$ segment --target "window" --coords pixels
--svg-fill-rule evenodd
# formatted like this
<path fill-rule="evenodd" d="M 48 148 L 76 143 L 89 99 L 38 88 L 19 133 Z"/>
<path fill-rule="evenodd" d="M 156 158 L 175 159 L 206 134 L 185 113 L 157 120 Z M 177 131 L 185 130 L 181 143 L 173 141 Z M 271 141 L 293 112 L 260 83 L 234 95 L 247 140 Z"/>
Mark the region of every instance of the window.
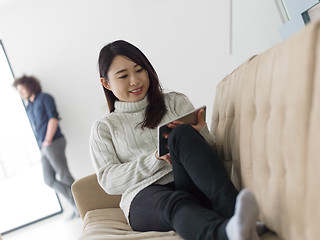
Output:
<path fill-rule="evenodd" d="M 297 0 L 281 0 L 284 9 L 288 18 L 288 21 L 280 28 L 280 32 L 282 36 L 284 39 L 290 36 L 301 29 L 305 27 L 305 25 L 314 20 L 319 19 L 319 9 L 317 5 L 319 4 L 319 0 L 303 0 L 305 1 Z"/>
<path fill-rule="evenodd" d="M 50 188 L 45 185 L 42 175 L 42 168 L 40 160 L 40 153 L 26 113 L 23 104 L 19 95 L 12 85 L 14 77 L 1 40 L 0 41 L 0 107 L 1 111 L 0 126 L 0 228 L 0 232 L 4 234 L 26 225 L 54 215 L 62 212 L 61 204 L 55 192 Z"/>

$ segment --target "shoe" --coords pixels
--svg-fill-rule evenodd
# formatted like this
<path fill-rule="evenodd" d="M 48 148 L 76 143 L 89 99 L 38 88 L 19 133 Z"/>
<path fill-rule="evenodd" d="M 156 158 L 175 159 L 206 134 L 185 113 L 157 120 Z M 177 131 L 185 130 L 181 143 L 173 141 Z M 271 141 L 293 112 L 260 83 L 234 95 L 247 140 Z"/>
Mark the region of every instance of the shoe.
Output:
<path fill-rule="evenodd" d="M 268 231 L 267 227 L 265 226 L 263 222 L 259 221 L 257 221 L 256 224 L 256 230 L 259 236 L 261 236 Z"/>
<path fill-rule="evenodd" d="M 71 215 L 67 218 L 67 221 L 70 220 L 80 217 L 80 216 L 77 210 L 74 210 Z"/>

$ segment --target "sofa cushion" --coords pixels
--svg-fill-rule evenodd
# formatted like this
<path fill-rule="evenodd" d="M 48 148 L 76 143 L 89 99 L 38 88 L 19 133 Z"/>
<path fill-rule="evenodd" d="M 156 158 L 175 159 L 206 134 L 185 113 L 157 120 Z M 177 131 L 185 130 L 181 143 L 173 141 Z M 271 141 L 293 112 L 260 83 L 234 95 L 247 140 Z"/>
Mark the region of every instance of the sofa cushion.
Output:
<path fill-rule="evenodd" d="M 133 231 L 127 223 L 126 219 L 121 209 L 119 208 L 109 208 L 107 209 L 100 209 L 88 211 L 84 218 L 83 231 L 81 238 L 78 240 L 120 240 L 124 239 L 129 240 L 147 239 L 154 240 L 183 240 L 178 234 L 173 231 L 165 232 L 139 232 Z M 273 233 L 271 232 L 267 232 L 259 239 L 264 240 L 282 240 Z"/>
<path fill-rule="evenodd" d="M 129 240 L 145 239 L 156 240 L 183 240 L 174 231 L 164 232 L 139 232 L 133 231 L 127 223 L 126 219 L 121 209 L 119 208 L 109 208 L 107 209 L 102 209 L 92 210 L 87 212 L 84 218 L 83 232 L 80 240 L 120 240 L 124 239 Z"/>
<path fill-rule="evenodd" d="M 262 234 L 264 235 L 260 237 L 260 240 L 284 240 L 280 238 L 275 234 L 271 232 L 266 232 L 268 233 Z"/>

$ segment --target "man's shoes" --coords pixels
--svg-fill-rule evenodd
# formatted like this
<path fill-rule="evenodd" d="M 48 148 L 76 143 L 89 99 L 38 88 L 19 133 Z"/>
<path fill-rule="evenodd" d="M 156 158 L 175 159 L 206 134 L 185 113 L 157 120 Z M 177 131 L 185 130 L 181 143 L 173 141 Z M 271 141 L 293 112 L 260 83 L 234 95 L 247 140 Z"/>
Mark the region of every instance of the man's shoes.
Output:
<path fill-rule="evenodd" d="M 68 220 L 70 220 L 80 217 L 79 212 L 78 214 L 78 210 L 75 209 L 72 213 L 67 219 Z"/>

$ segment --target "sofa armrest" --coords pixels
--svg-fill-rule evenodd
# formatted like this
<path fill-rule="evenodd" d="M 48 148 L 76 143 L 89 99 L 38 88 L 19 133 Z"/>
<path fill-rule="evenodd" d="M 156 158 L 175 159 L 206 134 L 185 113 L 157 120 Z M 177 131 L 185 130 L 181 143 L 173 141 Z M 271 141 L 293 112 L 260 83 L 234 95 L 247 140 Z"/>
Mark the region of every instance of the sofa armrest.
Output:
<path fill-rule="evenodd" d="M 74 198 L 80 215 L 82 220 L 87 212 L 88 211 L 98 209 L 111 208 L 115 208 L 119 207 L 119 203 L 122 195 L 110 195 L 105 192 L 100 186 L 97 180 L 96 174 L 91 175 L 87 176 L 75 181 L 71 187 Z"/>

